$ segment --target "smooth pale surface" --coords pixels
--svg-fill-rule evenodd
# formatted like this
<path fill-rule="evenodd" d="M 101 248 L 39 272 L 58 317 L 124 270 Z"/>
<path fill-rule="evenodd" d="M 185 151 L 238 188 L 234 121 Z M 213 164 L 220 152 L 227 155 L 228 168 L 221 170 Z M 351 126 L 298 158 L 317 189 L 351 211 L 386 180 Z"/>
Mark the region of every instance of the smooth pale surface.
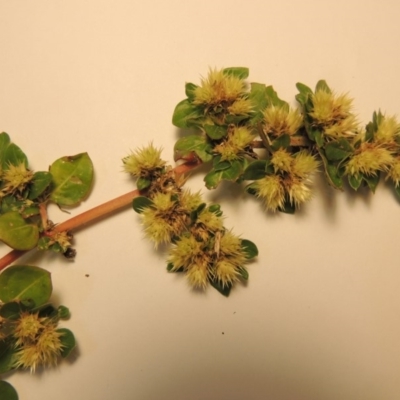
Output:
<path fill-rule="evenodd" d="M 386 185 L 380 184 L 375 196 L 333 192 L 321 180 L 313 200 L 297 215 L 265 215 L 260 204 L 228 184 L 213 192 L 203 190 L 209 200 L 222 202 L 227 226 L 258 244 L 261 255 L 249 268 L 250 280 L 247 287 L 239 285 L 227 300 L 211 288 L 204 294 L 192 292 L 182 276 L 165 272 L 165 256 L 154 252 L 150 243 L 144 240 L 137 215 L 128 210 L 76 234 L 77 260 L 72 263 L 52 255 L 27 256 L 21 261 L 50 269 L 55 287 L 53 301 L 69 306 L 73 317 L 62 325 L 74 332 L 80 345 L 73 360 L 38 374 L 16 373 L 6 377 L 19 391 L 20 400 L 56 399 L 119 400 L 273 399 L 278 400 L 398 400 L 400 391 L 400 312 L 398 244 L 400 205 Z M 179 134 L 170 122 L 175 105 L 184 98 L 184 82 L 198 83 L 209 67 L 249 66 L 251 81 L 273 84 L 280 97 L 294 103 L 296 81 L 312 85 L 324 78 L 338 93 L 350 91 L 361 121 L 366 124 L 376 108 L 391 114 L 399 111 L 400 78 L 399 21 L 400 3 L 394 0 L 372 1 L 224 1 L 208 0 L 130 1 L 78 0 L 0 1 L 0 128 L 27 152 L 32 168 L 45 170 L 56 158 L 88 151 L 95 165 L 96 183 L 89 199 L 72 211 L 74 215 L 132 189 L 133 183 L 121 171 L 121 158 L 133 149 L 151 142 L 164 148 L 164 157 L 172 162 L 172 147 Z M 50 219 L 60 222 L 69 217 L 52 206 Z M 203 187 L 199 173 L 187 183 L 194 191 Z"/>

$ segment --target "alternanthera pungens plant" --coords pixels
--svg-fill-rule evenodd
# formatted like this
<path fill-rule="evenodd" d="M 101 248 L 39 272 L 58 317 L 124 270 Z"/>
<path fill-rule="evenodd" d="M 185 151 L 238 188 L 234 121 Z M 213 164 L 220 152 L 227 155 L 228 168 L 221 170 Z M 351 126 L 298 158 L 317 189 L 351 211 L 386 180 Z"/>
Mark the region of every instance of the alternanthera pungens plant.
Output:
<path fill-rule="evenodd" d="M 170 246 L 166 268 L 172 272 L 184 271 L 192 287 L 204 289 L 209 283 L 227 296 L 234 283 L 249 278 L 245 263 L 258 254 L 253 242 L 238 237 L 223 227 L 221 205 L 204 203 L 199 193 L 192 193 L 183 187 L 189 171 L 202 163 L 209 167 L 204 179 L 207 188 L 214 189 L 224 180 L 242 185 L 246 192 L 260 199 L 268 212 L 280 211 L 292 213 L 312 196 L 312 176 L 319 168 L 333 188 L 343 190 L 345 180 L 354 191 L 363 186 L 374 192 L 383 175 L 400 197 L 400 127 L 395 117 L 376 111 L 367 126 L 361 126 L 353 112 L 352 100 L 347 95 L 337 94 L 321 79 L 314 90 L 298 82 L 297 109 L 280 99 L 272 86 L 247 82 L 248 68 L 226 68 L 221 70 L 210 70 L 198 85 L 191 83 L 185 85 L 186 98 L 176 106 L 173 116 L 173 124 L 183 129 L 183 134 L 174 147 L 175 160 L 183 163 L 173 169 L 161 159 L 159 149 L 151 145 L 137 150 L 123 159 L 124 169 L 137 179 L 137 189 L 57 225 L 48 220 L 46 206 L 51 200 L 63 207 L 78 204 L 90 191 L 93 168 L 86 153 L 57 160 L 48 171 L 34 173 L 29 169 L 26 156 L 4 133 L 0 135 L 0 239 L 15 250 L 0 260 L 0 270 L 12 263 L 24 252 L 33 248 L 56 251 L 70 257 L 74 255 L 71 245 L 72 232 L 93 220 L 115 212 L 130 205 L 140 214 L 146 235 L 156 244 L 167 242 Z M 15 334 L 18 320 L 24 319 L 33 324 L 52 325 L 53 332 L 62 314 L 54 307 L 49 305 L 50 314 L 34 297 L 5 299 L 1 297 L 1 328 L 8 331 L 8 340 L 1 340 L 0 365 L 34 368 L 39 364 L 10 362 L 10 353 L 15 354 L 21 342 Z M 0 277 L 6 291 L 9 285 L 6 275 L 18 270 L 29 280 L 28 271 L 42 271 L 38 267 L 16 266 L 6 270 Z M 59 348 L 58 356 L 73 346 L 69 344 Z M 71 335 L 55 334 L 61 342 Z"/>

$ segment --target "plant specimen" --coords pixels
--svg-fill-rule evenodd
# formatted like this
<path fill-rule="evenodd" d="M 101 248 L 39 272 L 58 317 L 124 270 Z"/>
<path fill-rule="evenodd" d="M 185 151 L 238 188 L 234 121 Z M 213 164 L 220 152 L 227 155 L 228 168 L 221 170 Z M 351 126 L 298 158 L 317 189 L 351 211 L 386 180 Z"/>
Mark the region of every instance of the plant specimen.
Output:
<path fill-rule="evenodd" d="M 207 189 L 216 189 L 223 180 L 241 186 L 245 192 L 261 202 L 267 212 L 293 213 L 311 198 L 313 193 L 313 178 L 317 171 L 322 171 L 328 183 L 335 189 L 343 190 L 345 181 L 354 190 L 365 187 L 374 193 L 382 177 L 389 182 L 396 194 L 400 197 L 400 125 L 394 116 L 388 116 L 379 111 L 373 113 L 372 121 L 362 127 L 353 112 L 353 101 L 348 95 L 335 93 L 324 80 L 318 81 L 314 90 L 298 82 L 297 108 L 290 107 L 287 102 L 279 98 L 272 86 L 247 81 L 249 70 L 240 66 L 218 70 L 213 69 L 197 84 L 185 84 L 185 98 L 174 109 L 172 123 L 183 131 L 174 146 L 174 158 L 179 164 L 174 168 L 161 159 L 161 150 L 152 144 L 139 148 L 122 159 L 123 169 L 136 180 L 137 189 L 57 225 L 48 218 L 47 205 L 51 202 L 62 208 L 76 206 L 89 194 L 93 181 L 93 165 L 87 153 L 59 158 L 45 171 L 34 172 L 29 167 L 27 156 L 5 133 L 0 134 L 0 240 L 13 250 L 0 260 L 0 271 L 15 261 L 25 252 L 34 249 L 57 252 L 74 259 L 73 231 L 89 222 L 130 206 L 138 213 L 146 236 L 154 243 L 154 248 L 168 245 L 167 271 L 185 274 L 188 284 L 196 290 L 204 290 L 210 285 L 227 297 L 236 283 L 248 279 L 247 263 L 258 255 L 257 246 L 249 240 L 241 238 L 225 227 L 221 205 L 216 203 L 207 204 L 199 193 L 194 193 L 185 187 L 191 170 L 202 164 L 207 166 L 204 182 Z M 54 365 L 58 359 L 68 356 L 75 345 L 74 335 L 68 329 L 58 327 L 58 323 L 70 315 L 64 306 L 56 307 L 48 303 L 52 289 L 49 272 L 35 266 L 13 265 L 0 273 L 0 373 L 19 368 L 35 370 L 43 365 Z M 12 400 L 17 398 L 14 389 L 6 382 L 0 380 L 0 389 Z"/>

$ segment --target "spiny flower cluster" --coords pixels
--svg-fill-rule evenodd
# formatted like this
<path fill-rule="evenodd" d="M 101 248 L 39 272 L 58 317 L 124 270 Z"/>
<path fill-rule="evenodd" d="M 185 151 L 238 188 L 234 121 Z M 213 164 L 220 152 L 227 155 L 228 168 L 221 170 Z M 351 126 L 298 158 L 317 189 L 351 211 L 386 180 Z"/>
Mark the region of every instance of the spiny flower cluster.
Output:
<path fill-rule="evenodd" d="M 394 116 L 388 117 L 380 113 L 374 115 L 373 122 L 367 127 L 367 131 L 363 133 L 359 139 L 353 155 L 351 156 L 346 165 L 346 173 L 357 177 L 361 175 L 372 176 L 376 176 L 379 172 L 383 172 L 387 173 L 387 178 L 391 179 L 397 188 L 399 186 L 400 178 L 400 125 Z"/>
<path fill-rule="evenodd" d="M 292 154 L 285 149 L 281 148 L 273 153 L 270 160 L 273 170 L 263 178 L 256 180 L 251 186 L 255 193 L 264 203 L 266 209 L 273 212 L 284 209 L 286 201 L 293 206 L 298 207 L 311 198 L 312 194 L 310 187 L 311 182 L 310 177 L 318 169 L 318 163 L 314 157 L 305 150 Z"/>
<path fill-rule="evenodd" d="M 61 340 L 62 332 L 58 331 L 56 327 L 57 324 L 50 318 L 44 317 L 40 317 L 38 313 L 33 313 L 23 312 L 15 323 L 15 326 L 13 335 L 15 340 L 14 368 L 27 368 L 34 372 L 40 365 L 47 366 L 56 365 L 57 361 L 61 354 L 63 347 Z"/>
<path fill-rule="evenodd" d="M 156 247 L 161 244 L 171 244 L 168 259 L 168 270 L 173 271 L 184 271 L 191 286 L 195 288 L 205 289 L 208 283 L 229 289 L 241 277 L 248 277 L 244 265 L 248 259 L 245 246 L 241 246 L 243 241 L 224 228 L 222 214 L 219 205 L 215 204 L 208 205 L 203 202 L 199 193 L 193 193 L 180 187 L 182 181 L 171 168 L 166 168 L 164 175 L 168 176 L 169 184 L 167 188 L 160 183 L 165 181 L 162 175 L 153 181 L 150 186 L 151 190 L 146 191 L 147 198 L 139 198 L 138 212 L 140 212 L 145 234 L 154 243 Z"/>
<path fill-rule="evenodd" d="M 355 116 L 352 112 L 352 99 L 345 94 L 337 95 L 325 87 L 316 90 L 311 99 L 312 101 L 312 109 L 309 113 L 309 115 L 312 119 L 312 125 L 318 129 L 322 130 L 323 134 L 329 138 L 350 137 L 354 136 L 358 126 L 358 123 Z"/>
<path fill-rule="evenodd" d="M 153 174 L 157 171 L 162 170 L 165 166 L 165 162 L 161 158 L 161 149 L 154 148 L 153 144 L 151 144 L 144 148 L 136 150 L 122 160 L 123 164 L 124 171 L 130 174 L 136 178 L 145 178 Z"/>
<path fill-rule="evenodd" d="M 3 171 L 0 177 L 0 198 L 10 194 L 15 195 L 20 195 L 26 188 L 28 184 L 32 181 L 33 177 L 33 172 L 26 168 L 25 162 L 24 164 L 23 162 L 17 165 L 10 164 L 7 169 Z"/>
<path fill-rule="evenodd" d="M 222 123 L 226 114 L 236 115 L 249 115 L 253 109 L 252 104 L 248 97 L 248 92 L 247 85 L 244 79 L 233 74 L 228 73 L 226 70 L 221 70 L 211 69 L 207 77 L 201 80 L 201 85 L 196 87 L 194 91 L 194 95 L 193 104 L 204 108 L 205 113 L 216 118 Z"/>
<path fill-rule="evenodd" d="M 227 138 L 222 142 L 214 147 L 213 152 L 221 155 L 221 161 L 226 160 L 230 161 L 239 159 L 243 158 L 248 151 L 250 145 L 256 136 L 252 133 L 250 129 L 244 126 L 239 127 L 237 126 L 231 126 L 228 132 Z"/>
<path fill-rule="evenodd" d="M 298 132 L 300 128 L 303 124 L 303 117 L 298 109 L 291 109 L 287 104 L 278 106 L 272 105 L 268 107 L 264 110 L 263 117 L 263 126 L 265 133 L 273 138 L 281 136 L 283 134 L 288 134 L 292 136 Z"/>

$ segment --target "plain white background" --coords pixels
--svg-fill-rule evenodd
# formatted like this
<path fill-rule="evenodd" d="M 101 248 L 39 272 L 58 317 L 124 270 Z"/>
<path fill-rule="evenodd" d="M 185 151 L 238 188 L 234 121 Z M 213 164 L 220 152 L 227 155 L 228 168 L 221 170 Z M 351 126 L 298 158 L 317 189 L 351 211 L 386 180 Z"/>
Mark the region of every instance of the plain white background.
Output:
<path fill-rule="evenodd" d="M 196 173 L 187 184 L 193 190 L 202 189 L 207 199 L 222 203 L 227 226 L 259 245 L 260 258 L 249 266 L 250 280 L 247 286 L 238 285 L 228 299 L 211 289 L 202 294 L 191 291 L 183 277 L 165 272 L 165 255 L 154 252 L 151 244 L 144 240 L 137 215 L 128 210 L 75 234 L 78 257 L 72 263 L 50 255 L 29 255 L 20 262 L 49 268 L 54 282 L 54 301 L 70 307 L 73 317 L 62 325 L 74 331 L 79 344 L 72 360 L 35 375 L 19 372 L 6 377 L 17 388 L 21 400 L 53 399 L 118 400 L 272 399 L 277 400 L 394 400 L 400 397 L 400 322 L 398 240 L 400 205 L 389 188 L 382 182 L 375 195 L 334 192 L 319 178 L 314 199 L 295 216 L 266 214 L 258 203 L 230 184 L 210 193 L 202 185 L 202 175 Z M 400 29 L 400 5 L 396 0 L 278 1 L 224 1 L 208 0 L 130 1 L 126 0 L 12 1 L 0 0 L 0 126 L 28 155 L 33 169 L 44 170 L 58 157 L 88 151 L 95 165 L 96 181 L 90 197 L 78 208 L 71 211 L 74 215 L 132 189 L 134 183 L 122 173 L 121 158 L 137 147 L 152 143 L 165 149 L 163 155 L 172 163 L 172 147 L 180 132 L 171 125 L 172 110 L 184 96 L 184 82 L 198 83 L 209 67 L 249 66 L 251 81 L 273 84 L 279 95 L 293 104 L 298 80 L 313 87 L 319 79 L 325 79 L 338 93 L 350 92 L 361 122 L 367 123 L 377 108 L 390 114 L 399 113 Z M 51 218 L 59 223 L 69 217 L 52 206 Z"/>

